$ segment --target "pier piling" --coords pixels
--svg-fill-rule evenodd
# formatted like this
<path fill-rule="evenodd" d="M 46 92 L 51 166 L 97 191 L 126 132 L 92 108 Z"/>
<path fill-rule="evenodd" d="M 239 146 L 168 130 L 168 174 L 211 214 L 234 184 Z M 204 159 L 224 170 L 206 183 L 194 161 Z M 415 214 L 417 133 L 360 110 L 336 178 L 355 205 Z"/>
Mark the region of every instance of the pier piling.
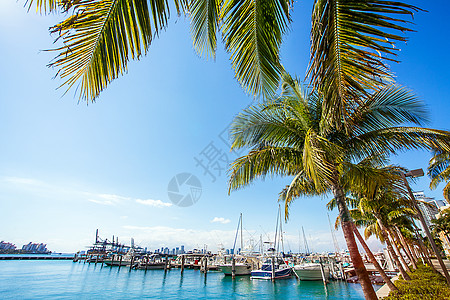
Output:
<path fill-rule="evenodd" d="M 233 254 L 232 261 L 232 278 L 234 279 L 236 275 L 236 271 L 235 260 L 235 258 Z"/>
<path fill-rule="evenodd" d="M 182 255 L 181 260 L 181 273 L 185 272 L 184 271 L 185 263 L 185 255 Z"/>

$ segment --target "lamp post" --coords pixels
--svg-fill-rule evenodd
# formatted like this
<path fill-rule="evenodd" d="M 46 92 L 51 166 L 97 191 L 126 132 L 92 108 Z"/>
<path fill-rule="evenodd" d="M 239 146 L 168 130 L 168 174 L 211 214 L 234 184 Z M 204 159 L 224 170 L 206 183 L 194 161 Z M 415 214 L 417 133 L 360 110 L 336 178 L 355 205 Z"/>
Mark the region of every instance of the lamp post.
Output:
<path fill-rule="evenodd" d="M 417 212 L 417 216 L 418 216 L 424 230 L 441 267 L 448 284 L 450 284 L 450 278 L 449 274 L 440 254 L 439 250 L 438 250 L 433 238 L 426 223 L 422 213 L 417 204 L 416 200 L 406 179 L 406 177 L 410 177 L 414 178 L 416 177 L 420 177 L 424 175 L 423 169 L 416 169 L 408 172 L 406 174 L 402 172 L 403 181 L 407 189 L 412 202 L 413 206 Z"/>

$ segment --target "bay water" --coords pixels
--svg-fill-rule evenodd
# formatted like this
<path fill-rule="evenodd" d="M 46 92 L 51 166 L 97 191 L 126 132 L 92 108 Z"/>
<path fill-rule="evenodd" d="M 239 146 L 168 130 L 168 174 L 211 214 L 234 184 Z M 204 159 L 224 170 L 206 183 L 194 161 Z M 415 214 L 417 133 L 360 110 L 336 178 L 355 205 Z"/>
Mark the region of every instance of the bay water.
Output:
<path fill-rule="evenodd" d="M 107 267 L 100 264 L 76 263 L 71 261 L 21 260 L 0 261 L 0 299 L 146 299 L 286 299 L 364 299 L 360 285 L 337 281 L 332 281 L 325 287 L 321 281 L 297 281 L 294 277 L 274 282 L 263 280 L 252 280 L 248 277 L 237 277 L 235 280 L 216 271 L 210 271 L 206 275 L 197 270 L 186 269 L 182 275 L 180 269 L 162 270 L 131 270 L 126 267 Z"/>

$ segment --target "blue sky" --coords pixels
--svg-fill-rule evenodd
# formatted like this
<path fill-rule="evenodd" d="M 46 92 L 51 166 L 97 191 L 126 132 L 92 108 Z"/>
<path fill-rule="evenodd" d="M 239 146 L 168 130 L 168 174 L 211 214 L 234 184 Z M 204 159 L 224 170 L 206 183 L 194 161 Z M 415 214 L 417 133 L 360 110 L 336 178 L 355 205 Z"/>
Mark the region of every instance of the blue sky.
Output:
<path fill-rule="evenodd" d="M 22 1 L 4 0 L 0 2 L 0 60 L 3 71 L 0 75 L 0 220 L 0 239 L 13 242 L 20 246 L 31 241 L 44 242 L 54 251 L 77 251 L 92 243 L 97 227 L 102 237 L 119 236 L 120 240 L 128 243 L 131 236 L 144 247 L 179 246 L 216 248 L 218 243 L 231 248 L 239 212 L 244 214 L 245 235 L 259 239 L 259 234 L 272 234 L 275 228 L 278 192 L 289 182 L 287 178 L 266 179 L 228 196 L 225 161 L 236 158 L 222 138 L 234 116 L 254 99 L 244 93 L 235 79 L 228 58 L 221 44 L 215 61 L 208 61 L 197 56 L 193 50 L 187 20 L 173 16 L 169 26 L 151 46 L 148 55 L 139 61 L 130 63 L 128 73 L 113 82 L 93 104 L 78 103 L 73 90 L 64 96 L 58 79 L 52 79 L 56 71 L 45 67 L 55 54 L 41 50 L 52 48 L 53 38 L 46 30 L 62 17 L 26 13 Z M 415 14 L 416 32 L 409 34 L 410 41 L 401 47 L 399 59 L 403 62 L 391 65 L 399 83 L 413 90 L 430 107 L 431 127 L 450 130 L 448 95 L 450 91 L 447 56 L 449 24 L 445 19 L 450 7 L 448 1 L 411 1 L 429 11 Z M 292 206 L 290 220 L 284 227 L 287 249 L 298 250 L 298 230 L 303 226 L 314 251 L 333 250 L 325 206 L 326 198 L 298 199 Z M 290 32 L 285 38 L 282 51 L 282 61 L 288 71 L 302 77 L 308 64 L 311 1 L 297 1 L 294 6 L 293 23 Z M 167 192 L 169 180 L 183 171 L 195 175 L 202 183 L 202 195 L 196 204 L 185 208 L 172 205 Z M 427 167 L 429 153 L 416 151 L 395 156 L 392 161 L 411 169 Z M 216 180 L 196 164 L 195 158 L 201 159 L 212 148 L 222 158 L 217 169 L 210 169 Z M 442 186 L 431 192 L 428 187 L 429 179 L 425 176 L 412 188 L 425 191 L 427 195 L 441 199 Z M 338 231 L 339 247 L 344 248 L 342 233 Z M 337 213 L 331 212 L 332 221 Z"/>

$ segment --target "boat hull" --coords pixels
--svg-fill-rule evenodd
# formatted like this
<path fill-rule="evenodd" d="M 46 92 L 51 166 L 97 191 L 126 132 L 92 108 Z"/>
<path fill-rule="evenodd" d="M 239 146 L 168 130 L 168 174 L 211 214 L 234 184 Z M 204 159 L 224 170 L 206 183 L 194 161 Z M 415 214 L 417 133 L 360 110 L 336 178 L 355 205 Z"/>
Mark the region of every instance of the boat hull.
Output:
<path fill-rule="evenodd" d="M 147 264 L 141 264 L 137 266 L 137 269 L 147 270 L 164 269 L 165 267 L 165 263 L 151 263 Z"/>
<path fill-rule="evenodd" d="M 120 261 L 116 260 L 112 261 L 113 260 L 104 260 L 104 264 L 106 264 L 108 266 L 129 266 L 131 265 L 131 261 L 125 260 Z"/>
<path fill-rule="evenodd" d="M 251 278 L 254 279 L 261 279 L 265 280 L 276 279 L 280 279 L 287 278 L 291 276 L 291 270 L 290 268 L 287 268 L 283 269 L 275 270 L 275 275 L 274 273 L 272 278 L 272 271 L 268 270 L 256 270 L 251 272 Z"/>
<path fill-rule="evenodd" d="M 320 265 L 315 265 L 311 266 L 295 266 L 293 270 L 298 278 L 301 280 L 312 280 L 310 281 L 319 280 L 323 280 Z M 328 268 L 324 266 L 324 271 L 325 279 L 329 279 L 330 272 Z"/>
<path fill-rule="evenodd" d="M 240 265 L 236 264 L 235 269 L 236 272 L 235 273 L 236 276 L 240 276 L 251 275 L 252 267 L 249 265 Z M 230 276 L 232 275 L 232 265 L 230 264 L 223 264 L 225 265 L 220 265 L 219 268 L 225 275 Z"/>

